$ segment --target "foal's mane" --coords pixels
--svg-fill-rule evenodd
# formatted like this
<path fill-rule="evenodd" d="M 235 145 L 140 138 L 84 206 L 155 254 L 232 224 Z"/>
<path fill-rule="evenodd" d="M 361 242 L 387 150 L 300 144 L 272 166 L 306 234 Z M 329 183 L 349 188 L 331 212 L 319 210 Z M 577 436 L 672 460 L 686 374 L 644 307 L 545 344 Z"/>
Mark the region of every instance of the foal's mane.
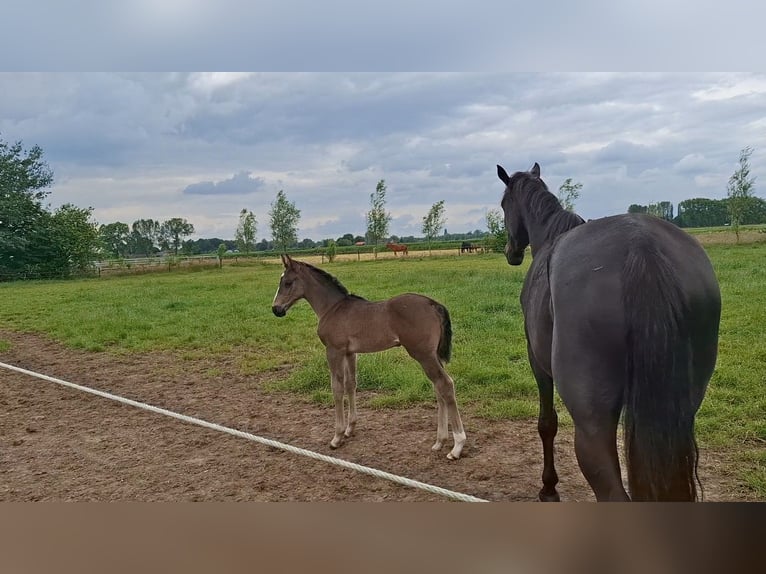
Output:
<path fill-rule="evenodd" d="M 585 222 L 580 216 L 563 208 L 557 197 L 548 190 L 547 186 L 542 179 L 533 176 L 527 172 L 517 172 L 512 178 L 512 186 L 508 186 L 506 192 L 518 196 L 517 205 L 522 202 L 526 207 L 528 216 L 543 226 L 544 230 L 544 241 L 549 241 L 561 234 Z M 526 222 L 528 231 L 530 222 Z"/>
<path fill-rule="evenodd" d="M 363 298 L 349 292 L 348 290 L 337 278 L 326 271 L 305 262 L 296 261 L 298 264 L 317 276 L 324 283 L 334 288 L 342 294 L 346 296 L 361 299 Z"/>

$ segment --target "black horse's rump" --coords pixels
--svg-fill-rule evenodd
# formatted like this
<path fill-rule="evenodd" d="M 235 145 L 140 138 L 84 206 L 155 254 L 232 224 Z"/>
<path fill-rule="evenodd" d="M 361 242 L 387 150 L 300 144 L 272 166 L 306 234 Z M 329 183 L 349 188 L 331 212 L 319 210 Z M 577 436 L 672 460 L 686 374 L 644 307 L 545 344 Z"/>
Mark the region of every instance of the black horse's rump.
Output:
<path fill-rule="evenodd" d="M 533 261 L 526 276 L 521 298 L 530 362 L 541 394 L 539 428 L 544 450 L 543 486 L 539 497 L 544 500 L 558 500 L 552 442 L 558 428 L 553 402 L 553 382 L 574 421 L 576 454 L 582 470 L 598 500 L 626 500 L 616 448 L 616 428 L 624 413 L 626 459 L 629 488 L 633 500 L 696 500 L 697 449 L 694 434 L 694 419 L 715 366 L 720 315 L 720 292 L 711 264 L 698 242 L 674 225 L 651 216 L 625 214 L 585 222 L 578 216 L 564 210 L 542 180 L 538 164 L 528 172 L 518 172 L 510 176 L 498 165 L 498 175 L 506 186 L 502 202 L 508 236 L 506 255 L 510 264 L 521 264 L 526 246 L 532 247 Z"/>

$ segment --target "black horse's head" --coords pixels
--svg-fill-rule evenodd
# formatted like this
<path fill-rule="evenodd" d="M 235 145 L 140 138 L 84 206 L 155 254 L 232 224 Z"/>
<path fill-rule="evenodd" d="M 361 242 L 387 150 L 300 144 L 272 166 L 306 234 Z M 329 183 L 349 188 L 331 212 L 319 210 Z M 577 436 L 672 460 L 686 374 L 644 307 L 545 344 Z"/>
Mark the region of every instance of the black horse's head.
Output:
<path fill-rule="evenodd" d="M 505 248 L 506 259 L 510 265 L 520 265 L 523 261 L 525 250 L 530 242 L 521 207 L 520 189 L 522 181 L 531 177 L 539 179 L 540 175 L 540 167 L 536 162 L 529 172 L 517 172 L 510 178 L 502 166 L 497 165 L 498 177 L 506 186 L 501 203 L 504 214 L 505 225 L 508 236 L 508 241 Z"/>

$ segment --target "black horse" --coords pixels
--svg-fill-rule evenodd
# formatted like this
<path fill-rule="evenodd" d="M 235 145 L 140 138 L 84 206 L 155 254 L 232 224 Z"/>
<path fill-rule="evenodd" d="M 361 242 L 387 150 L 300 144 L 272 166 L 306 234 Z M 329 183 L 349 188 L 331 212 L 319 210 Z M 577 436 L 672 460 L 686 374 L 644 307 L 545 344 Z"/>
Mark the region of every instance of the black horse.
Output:
<path fill-rule="evenodd" d="M 543 487 L 538 496 L 543 501 L 559 501 L 552 447 L 558 424 L 553 404 L 553 382 L 575 424 L 575 452 L 581 469 L 598 500 L 629 500 L 622 481 L 615 434 L 622 412 L 628 485 L 632 500 L 696 501 L 698 452 L 693 423 L 715 366 L 721 306 L 720 291 L 712 265 L 698 242 L 673 224 L 649 215 L 627 214 L 588 221 L 563 209 L 541 179 L 537 162 L 529 172 L 517 172 L 511 178 L 499 164 L 497 174 L 506 187 L 502 201 L 508 238 L 506 257 L 509 265 L 521 265 L 528 244 L 533 257 L 521 294 L 529 361 L 539 388 L 540 408 L 538 427 L 544 451 Z"/>

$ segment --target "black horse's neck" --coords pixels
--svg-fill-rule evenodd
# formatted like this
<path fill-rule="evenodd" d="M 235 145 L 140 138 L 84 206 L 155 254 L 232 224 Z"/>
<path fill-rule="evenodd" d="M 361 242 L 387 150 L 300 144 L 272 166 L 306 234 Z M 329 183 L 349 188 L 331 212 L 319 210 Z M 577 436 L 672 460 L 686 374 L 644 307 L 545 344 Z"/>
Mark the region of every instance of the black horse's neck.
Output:
<path fill-rule="evenodd" d="M 538 178 L 528 177 L 521 187 L 521 202 L 524 212 L 524 221 L 529 237 L 532 256 L 537 251 L 560 235 L 579 225 L 583 224 L 584 220 L 578 215 L 563 208 L 555 195 L 550 192 L 544 182 Z"/>

